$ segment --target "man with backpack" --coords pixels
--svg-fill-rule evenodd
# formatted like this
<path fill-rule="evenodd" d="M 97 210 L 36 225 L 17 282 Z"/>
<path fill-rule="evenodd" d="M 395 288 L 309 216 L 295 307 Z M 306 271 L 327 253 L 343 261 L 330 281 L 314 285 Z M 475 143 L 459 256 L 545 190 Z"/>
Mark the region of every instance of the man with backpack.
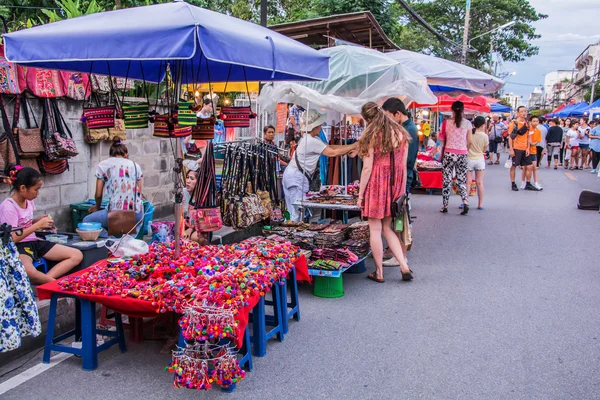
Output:
<path fill-rule="evenodd" d="M 496 159 L 495 163 L 496 165 L 500 164 L 500 160 L 501 146 L 504 139 L 502 134 L 507 130 L 507 126 L 500 120 L 498 115 L 493 115 L 492 122 L 489 127 L 487 132 L 489 139 L 489 165 L 493 165 L 494 163 L 493 157 L 496 153 Z"/>
<path fill-rule="evenodd" d="M 527 108 L 521 105 L 517 110 L 517 118 L 511 122 L 508 129 L 509 135 L 508 139 L 510 151 L 510 156 L 512 159 L 512 165 L 510 171 L 510 177 L 513 191 L 520 191 L 515 182 L 516 176 L 516 168 L 519 166 L 525 170 L 526 180 L 525 190 L 538 191 L 540 190 L 531 183 L 532 173 L 532 160 L 530 156 L 530 144 L 529 126 L 527 122 Z"/>

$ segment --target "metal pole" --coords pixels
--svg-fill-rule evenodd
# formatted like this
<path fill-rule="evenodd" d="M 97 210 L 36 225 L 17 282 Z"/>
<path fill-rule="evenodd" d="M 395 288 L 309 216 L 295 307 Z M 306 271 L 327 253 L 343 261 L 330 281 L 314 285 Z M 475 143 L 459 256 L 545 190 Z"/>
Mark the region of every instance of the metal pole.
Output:
<path fill-rule="evenodd" d="M 179 180 L 181 179 L 182 167 L 183 152 L 180 139 L 176 139 L 177 143 L 176 148 L 176 157 L 174 169 L 174 176 L 177 176 L 177 180 L 174 185 L 174 194 L 175 234 L 175 259 L 179 259 L 181 255 L 181 246 L 182 226 L 181 224 L 183 216 L 183 192 Z M 182 82 L 183 62 L 176 62 L 176 78 L 173 97 L 178 100 L 181 94 Z M 168 110 L 169 114 L 172 110 Z"/>
<path fill-rule="evenodd" d="M 268 26 L 267 25 L 268 13 L 268 4 L 267 0 L 261 0 L 261 20 L 260 25 L 264 27 Z"/>
<path fill-rule="evenodd" d="M 466 64 L 467 57 L 468 43 L 469 30 L 470 18 L 470 14 L 471 0 L 466 0 L 466 7 L 465 20 L 463 37 L 463 41 L 461 61 L 462 64 Z"/>

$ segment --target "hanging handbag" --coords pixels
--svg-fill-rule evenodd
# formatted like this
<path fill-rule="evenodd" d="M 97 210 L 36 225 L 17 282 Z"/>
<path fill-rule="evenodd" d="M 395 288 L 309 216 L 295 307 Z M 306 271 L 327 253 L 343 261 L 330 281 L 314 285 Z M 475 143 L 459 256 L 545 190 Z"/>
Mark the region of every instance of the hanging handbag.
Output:
<path fill-rule="evenodd" d="M 58 70 L 53 70 L 30 67 L 25 67 L 25 77 L 27 85 L 27 89 L 37 97 L 46 98 L 54 98 L 63 97 L 66 95 L 65 84 Z"/>
<path fill-rule="evenodd" d="M 153 136 L 163 138 L 170 138 L 170 133 L 173 129 L 173 125 L 171 120 L 168 114 L 155 115 L 154 119 Z"/>
<path fill-rule="evenodd" d="M 17 121 L 14 117 L 18 112 L 13 113 L 13 124 L 11 127 L 4 101 L 4 97 L 0 95 L 0 109 L 2 121 L 2 125 L 4 132 L 0 134 L 0 173 L 6 175 L 8 171 L 7 170 L 10 165 L 18 165 L 20 160 L 18 153 L 18 148 L 13 133 L 16 127 Z M 18 110 L 18 106 L 16 104 L 14 109 Z"/>
<path fill-rule="evenodd" d="M 136 105 L 128 104 L 123 104 L 122 109 L 125 125 L 125 129 L 143 129 L 148 127 L 149 117 L 149 103 L 141 103 Z"/>
<path fill-rule="evenodd" d="M 221 229 L 223 225 L 220 208 L 216 203 L 216 197 L 217 193 L 214 157 L 214 150 L 211 142 L 207 147 L 200 168 L 199 179 L 193 194 L 194 201 L 194 205 L 190 206 L 189 215 L 190 221 L 198 232 L 212 232 Z"/>
<path fill-rule="evenodd" d="M 320 161 L 318 161 L 315 170 L 312 175 L 310 175 L 304 171 L 300 165 L 297 154 L 299 154 L 295 151 L 294 156 L 296 165 L 299 171 L 306 177 L 309 182 L 309 192 L 320 192 L 321 186 L 320 172 L 319 169 L 320 165 Z"/>
<path fill-rule="evenodd" d="M 44 158 L 41 158 L 39 166 L 42 173 L 46 175 L 59 175 L 63 173 L 70 168 L 67 160 L 57 160 L 51 161 Z"/>
<path fill-rule="evenodd" d="M 197 121 L 196 125 L 192 126 L 192 138 L 195 140 L 213 140 L 215 135 L 215 129 L 216 117 L 212 116 L 208 118 L 197 118 L 196 121 Z"/>
<path fill-rule="evenodd" d="M 41 132 L 45 150 L 43 159 L 47 161 L 57 161 L 67 159 L 61 153 L 54 134 L 58 132 L 56 123 L 56 119 L 53 113 L 54 109 L 50 103 L 50 99 L 43 99 L 43 112 Z"/>
<path fill-rule="evenodd" d="M 18 71 L 16 65 L 6 60 L 4 54 L 4 45 L 0 45 L 0 94 L 18 94 L 22 93 L 22 89 L 20 85 L 19 86 Z"/>
<path fill-rule="evenodd" d="M 230 106 L 223 106 L 221 109 L 221 114 L 223 114 L 224 126 L 226 128 L 250 128 L 250 121 L 252 113 L 251 107 L 247 106 L 238 107 Z"/>
<path fill-rule="evenodd" d="M 86 88 L 90 85 L 89 80 L 89 75 L 84 73 L 75 72 L 71 72 L 61 71 L 60 74 L 66 93 L 66 97 L 73 99 L 78 101 L 87 100 L 89 94 Z"/>
<path fill-rule="evenodd" d="M 32 128 L 31 123 L 29 105 L 26 97 L 23 93 L 20 98 L 21 100 L 20 105 L 24 113 L 27 128 L 17 128 L 16 132 L 16 136 L 20 158 L 36 158 L 45 150 L 41 135 L 41 131 L 33 113 L 31 115 L 35 123 L 36 127 Z"/>
<path fill-rule="evenodd" d="M 127 139 L 125 123 L 124 119 L 120 118 L 115 118 L 115 126 L 112 128 L 108 128 L 108 140 L 112 141 L 114 138 L 118 138 L 123 141 Z"/>
<path fill-rule="evenodd" d="M 28 167 L 33 169 L 40 173 L 42 172 L 39 166 L 39 162 L 37 158 L 22 158 L 19 165 L 23 167 Z"/>
<path fill-rule="evenodd" d="M 137 169 L 137 164 L 132 161 L 134 165 L 134 179 L 136 183 L 133 185 L 133 189 L 135 205 L 133 210 L 112 210 L 108 211 L 108 234 L 112 236 L 122 236 L 131 233 L 136 227 L 136 212 L 139 199 L 141 195 L 138 191 L 137 178 L 138 178 Z"/>
<path fill-rule="evenodd" d="M 177 126 L 173 128 L 173 129 L 170 136 L 178 138 L 183 137 L 187 137 L 192 135 L 192 127 L 185 127 Z"/>
<path fill-rule="evenodd" d="M 177 125 L 182 126 L 187 126 L 192 127 L 197 125 L 197 119 L 196 114 L 193 109 L 195 105 L 195 101 L 180 100 L 178 106 Z"/>
<path fill-rule="evenodd" d="M 393 191 L 393 187 L 395 180 L 395 156 L 394 151 L 390 152 L 391 170 L 390 185 L 389 184 L 390 191 L 390 195 L 392 199 L 391 204 L 391 218 L 403 218 L 405 211 L 407 196 L 406 194 L 401 195 L 398 199 L 394 199 Z M 405 182 L 401 181 L 401 186 Z"/>
<path fill-rule="evenodd" d="M 82 119 L 88 129 L 114 128 L 115 124 L 115 105 L 109 105 L 100 107 L 102 106 L 83 108 L 83 115 Z"/>
<path fill-rule="evenodd" d="M 71 132 L 62 114 L 59 110 L 58 105 L 55 100 L 51 100 L 51 105 L 52 105 L 58 129 L 54 133 L 54 137 L 57 146 L 56 150 L 61 156 L 66 158 L 75 157 L 79 154 Z"/>

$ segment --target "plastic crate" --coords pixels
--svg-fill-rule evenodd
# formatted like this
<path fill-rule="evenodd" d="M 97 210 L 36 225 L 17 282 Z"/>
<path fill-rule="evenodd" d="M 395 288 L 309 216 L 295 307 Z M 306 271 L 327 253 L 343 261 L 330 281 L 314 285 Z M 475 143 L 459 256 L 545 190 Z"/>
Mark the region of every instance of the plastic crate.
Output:
<path fill-rule="evenodd" d="M 313 292 L 314 295 L 318 297 L 329 298 L 338 298 L 344 296 L 343 281 L 343 277 L 341 274 L 339 277 L 335 277 L 317 276 L 314 277 L 315 281 Z"/>

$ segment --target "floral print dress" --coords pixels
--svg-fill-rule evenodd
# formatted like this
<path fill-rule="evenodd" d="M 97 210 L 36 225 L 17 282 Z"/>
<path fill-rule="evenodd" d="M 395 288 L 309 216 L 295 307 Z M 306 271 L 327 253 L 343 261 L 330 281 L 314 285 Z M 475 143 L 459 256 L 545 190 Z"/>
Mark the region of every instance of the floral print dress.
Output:
<path fill-rule="evenodd" d="M 21 338 L 25 336 L 37 336 L 41 334 L 42 330 L 37 307 L 24 266 L 21 262 L 15 245 L 10 241 L 6 246 L 0 245 L 0 352 L 5 352 L 16 349 L 21 345 Z"/>

